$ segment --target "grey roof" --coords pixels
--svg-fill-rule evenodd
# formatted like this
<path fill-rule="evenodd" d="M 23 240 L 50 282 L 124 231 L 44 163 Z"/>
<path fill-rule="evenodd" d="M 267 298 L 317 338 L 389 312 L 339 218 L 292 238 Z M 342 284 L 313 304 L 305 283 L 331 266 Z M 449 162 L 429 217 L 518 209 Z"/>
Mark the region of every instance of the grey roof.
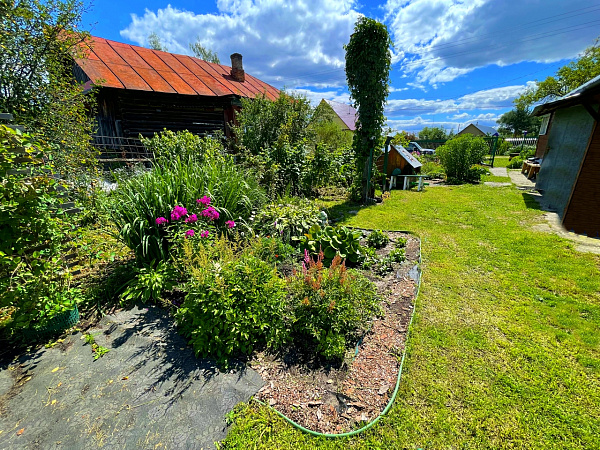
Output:
<path fill-rule="evenodd" d="M 563 106 L 572 106 L 580 102 L 579 100 L 586 94 L 596 91 L 600 88 L 600 74 L 560 98 L 544 103 L 535 107 L 531 114 L 537 116 L 546 114 Z"/>
<path fill-rule="evenodd" d="M 351 131 L 355 131 L 356 127 L 357 111 L 350 105 L 342 103 L 324 99 L 327 104 L 331 107 L 338 116 Z"/>
<path fill-rule="evenodd" d="M 415 157 L 402 146 L 400 145 L 390 144 L 391 148 L 395 150 L 415 169 L 421 167 L 422 165 Z"/>

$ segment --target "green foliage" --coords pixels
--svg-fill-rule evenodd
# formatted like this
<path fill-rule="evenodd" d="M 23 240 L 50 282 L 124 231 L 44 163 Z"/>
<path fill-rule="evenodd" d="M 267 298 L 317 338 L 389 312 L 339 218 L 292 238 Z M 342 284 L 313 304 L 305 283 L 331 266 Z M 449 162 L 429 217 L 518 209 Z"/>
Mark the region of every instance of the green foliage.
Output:
<path fill-rule="evenodd" d="M 24 327 L 49 318 L 72 305 L 71 294 L 67 293 L 65 268 L 60 258 L 60 248 L 66 229 L 54 211 L 58 204 L 57 183 L 43 159 L 46 148 L 39 145 L 30 136 L 0 125 L 0 310 L 12 310 L 14 319 L 13 326 Z"/>
<path fill-rule="evenodd" d="M 111 196 L 110 209 L 111 218 L 117 228 L 119 237 L 135 254 L 138 263 L 149 263 L 168 259 L 170 254 L 170 245 L 167 228 L 156 224 L 156 218 L 161 217 L 169 218 L 173 208 L 178 205 L 189 207 L 195 205 L 198 198 L 208 195 L 221 216 L 215 223 L 218 229 L 225 229 L 225 220 L 247 220 L 250 216 L 264 201 L 264 195 L 254 179 L 248 176 L 228 159 L 219 159 L 199 164 L 194 161 L 177 159 L 157 165 L 150 171 L 134 177 L 121 183 Z"/>
<path fill-rule="evenodd" d="M 95 126 L 94 120 L 88 112 L 96 107 L 93 92 L 89 92 L 84 95 L 82 86 L 74 80 L 71 58 L 81 56 L 85 45 L 81 45 L 87 38 L 89 34 L 80 32 L 77 27 L 85 10 L 82 2 L 75 0 L 20 0 L 16 1 L 2 1 L 0 19 L 0 99 L 0 111 L 12 113 L 16 122 L 35 132 L 38 140 L 47 145 L 45 149 L 46 156 L 52 159 L 55 169 L 63 176 L 76 177 L 96 164 L 96 152 L 91 145 L 89 137 Z"/>
<path fill-rule="evenodd" d="M 321 257 L 315 261 L 311 258 L 308 265 L 304 270 L 291 277 L 288 288 L 295 319 L 292 330 L 296 337 L 295 341 L 306 346 L 308 350 L 323 356 L 328 359 L 340 359 L 344 357 L 349 343 L 356 340 L 360 333 L 366 331 L 369 320 L 380 312 L 379 301 L 374 284 L 355 271 L 348 270 L 340 257 L 336 256 L 329 268 L 324 267 Z"/>
<path fill-rule="evenodd" d="M 126 284 L 126 288 L 121 297 L 122 303 L 131 303 L 141 301 L 145 303 L 151 301 L 156 302 L 161 299 L 161 295 L 164 291 L 171 290 L 175 284 L 177 277 L 177 273 L 174 269 L 171 264 L 161 260 L 158 265 L 150 264 L 134 268 L 135 277 Z"/>
<path fill-rule="evenodd" d="M 291 198 L 282 203 L 271 203 L 264 206 L 256 215 L 253 222 L 253 228 L 256 233 L 265 236 L 277 236 L 285 242 L 290 242 L 293 236 L 299 236 L 305 233 L 314 225 L 319 224 L 319 218 L 320 210 L 313 202 L 303 199 Z"/>
<path fill-rule="evenodd" d="M 472 182 L 479 181 L 481 175 L 479 171 L 473 166 L 482 162 L 483 158 L 489 150 L 488 146 L 482 137 L 478 137 L 468 134 L 464 134 L 456 137 L 448 141 L 435 151 L 446 174 L 448 182 L 453 183 Z"/>
<path fill-rule="evenodd" d="M 175 132 L 165 129 L 163 132 L 157 133 L 151 138 L 147 138 L 141 137 L 141 142 L 149 151 L 153 153 L 157 164 L 164 162 L 172 161 L 178 158 L 185 160 L 191 160 L 201 163 L 214 160 L 222 157 L 224 153 L 222 144 L 218 138 L 208 137 L 200 137 L 193 134 L 188 131 L 181 131 Z"/>
<path fill-rule="evenodd" d="M 419 140 L 443 140 L 448 138 L 447 134 L 444 128 L 440 127 L 424 127 L 418 134 Z"/>
<path fill-rule="evenodd" d="M 432 178 L 443 178 L 445 174 L 443 167 L 437 162 L 430 161 L 423 163 L 420 173 L 423 175 L 427 175 Z"/>
<path fill-rule="evenodd" d="M 407 242 L 407 238 L 397 238 L 396 242 L 395 243 L 396 248 L 402 248 L 406 247 Z"/>
<path fill-rule="evenodd" d="M 533 157 L 536 152 L 536 146 L 524 146 L 520 152 L 519 156 L 513 158 L 508 163 L 506 167 L 509 169 L 521 169 L 524 161 L 528 158 Z"/>
<path fill-rule="evenodd" d="M 108 348 L 98 345 L 95 340 L 95 336 L 89 333 L 83 334 L 86 344 L 90 345 L 93 353 L 94 353 L 94 361 L 100 358 L 110 351 Z"/>
<path fill-rule="evenodd" d="M 365 169 L 369 156 L 370 150 L 378 147 L 385 119 L 384 114 L 384 106 L 389 90 L 389 72 L 391 65 L 391 53 L 390 48 L 392 43 L 386 26 L 372 19 L 362 16 L 356 22 L 354 32 L 351 36 L 350 41 L 344 48 L 346 52 L 346 74 L 348 86 L 351 96 L 358 111 L 358 115 L 353 143 L 356 161 L 356 191 L 360 183 L 360 197 L 364 200 L 371 194 L 366 191 L 367 174 Z"/>
<path fill-rule="evenodd" d="M 237 253 L 226 243 L 220 242 L 218 255 L 201 245 L 186 265 L 191 278 L 186 287 L 188 293 L 182 305 L 176 313 L 176 319 L 181 332 L 190 342 L 198 356 L 210 356 L 224 360 L 239 353 L 250 354 L 254 349 L 262 347 L 278 348 L 289 340 L 288 321 L 288 313 L 285 300 L 285 282 L 279 278 L 274 266 L 245 251 Z"/>
<path fill-rule="evenodd" d="M 599 41 L 597 38 L 595 43 L 586 49 L 582 55 L 577 59 L 558 69 L 554 76 L 550 76 L 542 81 L 536 81 L 536 86 L 528 89 L 513 101 L 519 107 L 524 108 L 547 99 L 555 99 L 561 97 L 595 77 L 600 75 L 600 50 Z"/>
<path fill-rule="evenodd" d="M 367 237 L 367 245 L 376 249 L 382 248 L 388 244 L 389 238 L 386 233 L 380 230 L 373 230 Z"/>
<path fill-rule="evenodd" d="M 391 261 L 398 263 L 399 262 L 403 262 L 405 259 L 405 249 L 403 248 L 396 248 L 391 250 L 388 256 L 389 257 Z"/>
<path fill-rule="evenodd" d="M 330 263 L 337 255 L 351 263 L 358 263 L 361 256 L 361 252 L 360 239 L 363 234 L 359 231 L 354 231 L 346 227 L 335 227 L 327 226 L 322 228 L 318 225 L 313 225 L 307 233 L 302 236 L 297 237 L 293 237 L 293 241 L 300 243 L 300 248 L 308 251 L 312 255 L 318 255 L 321 251 L 324 256 L 323 262 Z"/>
<path fill-rule="evenodd" d="M 280 239 L 276 237 L 258 237 L 250 243 L 250 251 L 257 258 L 270 264 L 281 263 L 286 263 L 291 264 L 295 263 L 299 254 L 297 249 L 289 244 L 285 243 Z"/>
<path fill-rule="evenodd" d="M 202 60 L 216 64 L 220 64 L 219 58 L 216 52 L 214 52 L 201 44 L 199 37 L 196 42 L 189 44 L 189 49 L 193 52 L 194 56 Z"/>
<path fill-rule="evenodd" d="M 148 39 L 148 45 L 150 49 L 167 52 L 168 48 L 164 45 L 162 43 L 160 36 L 155 32 L 151 32 L 148 36 L 147 41 Z"/>
<path fill-rule="evenodd" d="M 527 131 L 530 136 L 536 136 L 538 135 L 541 123 L 541 118 L 537 117 L 531 115 L 531 111 L 526 107 L 522 105 L 518 105 L 513 109 L 502 115 L 496 122 L 500 125 L 499 132 L 502 134 L 506 134 L 514 136 L 522 135 L 523 131 Z"/>

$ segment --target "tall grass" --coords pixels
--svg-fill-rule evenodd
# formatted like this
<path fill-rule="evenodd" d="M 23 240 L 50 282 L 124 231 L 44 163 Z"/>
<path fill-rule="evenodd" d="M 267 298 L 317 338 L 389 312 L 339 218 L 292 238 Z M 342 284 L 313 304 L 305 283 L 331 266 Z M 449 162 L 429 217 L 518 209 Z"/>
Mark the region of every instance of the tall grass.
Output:
<path fill-rule="evenodd" d="M 151 170 L 122 182 L 113 194 L 110 204 L 110 215 L 119 232 L 119 237 L 127 246 L 133 250 L 139 263 L 157 262 L 169 258 L 169 245 L 164 228 L 156 225 L 155 220 L 158 216 L 169 218 L 173 206 L 180 205 L 189 208 L 196 204 L 196 199 L 206 195 L 211 197 L 213 206 L 219 211 L 220 217 L 216 225 L 223 225 L 226 220 L 246 220 L 265 200 L 264 194 L 254 179 L 248 176 L 227 158 L 221 158 L 200 164 L 194 158 L 182 159 L 177 157 L 171 161 L 162 161 Z"/>

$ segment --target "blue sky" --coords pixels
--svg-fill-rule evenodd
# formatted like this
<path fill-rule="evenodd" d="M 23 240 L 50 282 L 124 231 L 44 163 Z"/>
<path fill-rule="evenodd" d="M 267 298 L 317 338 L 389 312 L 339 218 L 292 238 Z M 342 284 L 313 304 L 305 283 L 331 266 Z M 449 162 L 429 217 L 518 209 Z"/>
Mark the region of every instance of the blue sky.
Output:
<path fill-rule="evenodd" d="M 456 131 L 471 122 L 494 126 L 499 116 L 512 108 L 512 100 L 536 80 L 542 80 L 591 45 L 600 34 L 600 3 L 584 0 L 397 0 L 356 2 L 348 0 L 206 0 L 199 2 L 185 0 L 168 3 L 157 0 L 138 1 L 95 0 L 81 24 L 97 37 L 146 46 L 148 34 L 156 32 L 171 52 L 189 54 L 188 44 L 198 39 L 207 47 L 218 53 L 222 63 L 229 64 L 229 54 L 238 52 L 244 55 L 244 70 L 272 85 L 301 93 L 316 103 L 322 98 L 350 103 L 345 78 L 343 45 L 347 43 L 357 18 L 362 14 L 379 20 L 387 25 L 394 44 L 391 89 L 386 108 L 387 123 L 396 130 L 418 131 L 425 126 L 439 126 Z"/>

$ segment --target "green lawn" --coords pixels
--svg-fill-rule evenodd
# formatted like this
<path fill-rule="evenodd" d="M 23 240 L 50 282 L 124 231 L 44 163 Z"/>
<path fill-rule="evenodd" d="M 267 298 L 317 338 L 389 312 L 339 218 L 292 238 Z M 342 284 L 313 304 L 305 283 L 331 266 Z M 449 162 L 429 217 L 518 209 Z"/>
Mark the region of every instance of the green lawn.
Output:
<path fill-rule="evenodd" d="M 287 448 L 291 449 L 340 448 L 388 449 L 393 448 L 450 448 L 454 449 L 511 448 L 533 449 L 600 448 L 600 256 L 576 253 L 568 241 L 551 234 L 534 231 L 531 226 L 544 220 L 527 197 L 513 187 L 493 188 L 481 185 L 428 188 L 423 192 L 395 191 L 385 204 L 362 209 L 345 223 L 362 227 L 413 231 L 421 236 L 424 276 L 399 394 L 391 412 L 368 432 L 351 439 L 318 439 L 297 431 L 267 409 L 252 404 L 239 406 L 231 417 L 236 421 L 223 445 L 227 448 Z M 333 212 L 358 208 L 341 206 Z"/>

